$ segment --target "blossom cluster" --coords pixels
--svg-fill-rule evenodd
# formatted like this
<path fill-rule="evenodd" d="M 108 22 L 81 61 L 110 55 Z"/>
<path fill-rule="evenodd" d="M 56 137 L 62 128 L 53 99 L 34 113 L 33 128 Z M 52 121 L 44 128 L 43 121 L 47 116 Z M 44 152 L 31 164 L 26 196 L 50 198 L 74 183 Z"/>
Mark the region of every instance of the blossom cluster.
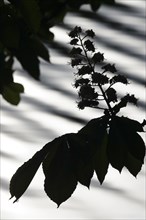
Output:
<path fill-rule="evenodd" d="M 105 101 L 109 107 L 111 102 L 115 103 L 119 102 L 115 107 L 111 108 L 115 113 L 119 111 L 121 107 L 129 102 L 136 104 L 137 100 L 134 96 L 127 95 L 120 101 L 119 101 L 117 96 L 117 92 L 113 86 L 117 83 L 129 84 L 127 78 L 123 75 L 119 74 L 114 64 L 109 63 L 105 63 L 105 59 L 104 54 L 96 50 L 93 40 L 95 34 L 93 30 L 87 30 L 84 32 L 81 27 L 76 26 L 71 32 L 70 30 L 69 37 L 71 38 L 70 45 L 73 46 L 70 52 L 71 58 L 71 63 L 72 68 L 76 69 L 75 76 L 75 81 L 74 85 L 78 90 L 79 99 L 78 105 L 79 109 L 83 109 L 86 107 L 100 108 L 99 105 L 101 101 Z M 100 65 L 100 71 L 95 68 Z M 109 73 L 111 73 L 109 78 Z"/>

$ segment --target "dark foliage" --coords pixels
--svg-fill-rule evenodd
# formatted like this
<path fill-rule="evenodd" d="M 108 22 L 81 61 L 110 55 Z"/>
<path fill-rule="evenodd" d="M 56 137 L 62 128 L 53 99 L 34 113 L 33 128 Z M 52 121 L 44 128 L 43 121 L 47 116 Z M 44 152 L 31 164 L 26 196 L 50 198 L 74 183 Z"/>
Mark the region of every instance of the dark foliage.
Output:
<path fill-rule="evenodd" d="M 145 151 L 145 144 L 137 132 L 138 131 L 143 131 L 142 124 L 128 118 L 115 116 L 111 120 L 106 116 L 92 120 L 77 133 L 66 134 L 47 144 L 28 161 L 23 164 L 16 172 L 12 178 L 10 184 L 10 189 L 11 197 L 17 198 L 14 202 L 18 200 L 26 190 L 40 165 L 42 162 L 45 179 L 45 183 L 44 188 L 49 198 L 59 205 L 70 197 L 76 188 L 78 182 L 89 188 L 91 179 L 95 170 L 98 179 L 101 184 L 104 180 L 107 173 L 109 164 L 121 172 L 121 171 L 124 166 L 128 169 L 130 173 L 136 177 L 140 170 L 144 161 Z"/>
<path fill-rule="evenodd" d="M 79 11 L 81 5 L 85 4 L 89 4 L 92 10 L 96 11 L 103 3 L 112 4 L 116 1 L 112 0 L 80 0 L 76 1 L 72 0 L 62 0 L 64 1 L 56 0 L 7 0 L 9 1 L 0 0 L 0 67 L 0 93 L 5 100 L 13 105 L 17 105 L 20 101 L 20 93 L 24 92 L 23 86 L 19 83 L 19 89 L 14 83 L 14 70 L 12 66 L 13 64 L 13 58 L 17 58 L 23 69 L 32 77 L 36 80 L 39 80 L 40 76 L 40 67 L 39 58 L 41 58 L 48 62 L 50 61 L 50 57 L 47 45 L 53 41 L 54 35 L 50 30 L 50 28 L 60 23 L 62 23 L 65 16 L 69 11 Z M 92 31 L 88 31 L 86 34 L 91 37 L 93 37 Z M 71 37 L 75 37 L 73 30 L 70 34 Z M 72 42 L 73 45 L 77 43 L 75 38 Z M 17 87 L 17 89 L 12 88 Z"/>
<path fill-rule="evenodd" d="M 11 197 L 15 197 L 17 201 L 26 190 L 40 165 L 42 163 L 45 178 L 44 189 L 49 198 L 55 202 L 58 206 L 69 198 L 77 187 L 78 182 L 89 188 L 94 172 L 96 173 L 98 181 L 102 184 L 108 171 L 109 164 L 120 172 L 125 166 L 134 177 L 139 173 L 144 162 L 145 152 L 145 144 L 138 132 L 144 132 L 143 128 L 146 124 L 145 120 L 141 123 L 127 117 L 117 115 L 118 112 L 129 103 L 137 104 L 137 100 L 134 95 L 127 94 L 119 100 L 117 92 L 113 87 L 115 83 L 122 83 L 127 85 L 128 81 L 124 76 L 119 75 L 115 65 L 109 64 L 101 66 L 101 72 L 97 73 L 95 69 L 98 62 L 101 64 L 104 59 L 103 53 L 95 52 L 94 44 L 88 44 L 83 42 L 90 42 L 89 38 L 94 37 L 94 33 L 91 29 L 84 33 L 80 27 L 76 27 L 68 34 L 72 39 L 71 46 L 74 39 L 78 39 L 73 42 L 80 42 L 80 46 L 75 47 L 75 45 L 71 51 L 74 58 L 71 61 L 71 66 L 77 69 L 77 73 L 75 75 L 75 86 L 78 90 L 79 98 L 81 99 L 78 103 L 78 108 L 83 109 L 86 107 L 101 108 L 99 104 L 103 101 L 107 104 L 107 108 L 104 108 L 104 113 L 102 117 L 93 119 L 90 121 L 76 133 L 69 133 L 61 136 L 48 143 L 29 160 L 20 167 L 13 176 L 10 182 L 10 189 Z M 110 72 L 116 75 L 110 78 L 104 74 Z M 82 55 L 83 59 L 76 58 L 79 52 Z M 96 56 L 96 60 L 92 58 L 91 54 Z M 78 64 L 83 67 L 78 68 Z M 83 33 L 85 36 L 81 37 Z M 111 101 L 113 105 L 111 107 Z"/>

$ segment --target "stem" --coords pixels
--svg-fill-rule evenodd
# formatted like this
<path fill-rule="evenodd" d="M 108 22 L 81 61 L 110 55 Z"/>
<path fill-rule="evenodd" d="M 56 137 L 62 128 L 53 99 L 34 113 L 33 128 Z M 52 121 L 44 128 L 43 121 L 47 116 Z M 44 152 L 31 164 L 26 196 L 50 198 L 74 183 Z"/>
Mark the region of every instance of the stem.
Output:
<path fill-rule="evenodd" d="M 92 108 L 94 108 L 102 110 L 107 110 L 104 108 L 96 106 L 92 106 Z M 90 106 L 89 105 L 89 107 L 90 107 Z"/>
<path fill-rule="evenodd" d="M 111 83 L 107 89 L 107 90 L 112 87 L 115 83 Z"/>
<path fill-rule="evenodd" d="M 104 101 L 104 99 L 97 98 L 96 100 L 100 101 Z"/>
<path fill-rule="evenodd" d="M 83 41 L 88 35 L 86 34 L 81 40 Z M 80 36 L 79 35 L 79 37 L 80 37 Z"/>
<path fill-rule="evenodd" d="M 108 100 L 104 91 L 101 85 L 99 83 L 98 85 L 101 91 L 106 102 L 109 109 L 109 111 L 111 114 L 112 117 L 113 115 L 113 110 L 109 102 L 108 101 Z"/>
<path fill-rule="evenodd" d="M 99 82 L 98 85 L 101 91 L 105 101 L 108 107 L 109 112 L 112 117 L 114 113 L 113 114 L 113 110 L 107 98 L 104 90 L 103 89 L 101 84 Z M 84 47 L 83 42 L 79 34 L 78 37 L 80 41 L 82 47 L 85 54 L 85 56 L 89 65 L 92 69 L 92 72 L 95 73 L 94 68 L 91 63 L 88 57 L 88 55 L 86 49 Z"/>

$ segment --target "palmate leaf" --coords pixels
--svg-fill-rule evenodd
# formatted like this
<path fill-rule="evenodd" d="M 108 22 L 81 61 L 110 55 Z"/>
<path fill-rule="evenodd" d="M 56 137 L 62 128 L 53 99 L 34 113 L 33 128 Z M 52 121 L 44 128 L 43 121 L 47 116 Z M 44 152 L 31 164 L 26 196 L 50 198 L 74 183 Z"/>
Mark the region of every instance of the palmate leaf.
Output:
<path fill-rule="evenodd" d="M 110 162 L 113 167 L 121 172 L 123 167 L 124 167 L 125 165 L 132 175 L 136 176 L 141 169 L 142 165 L 144 161 L 145 151 L 145 145 L 142 138 L 140 136 L 136 131 L 142 131 L 142 125 L 134 120 L 128 119 L 129 118 L 115 116 L 111 121 L 109 133 L 108 150 L 108 157 Z"/>
<path fill-rule="evenodd" d="M 40 165 L 42 163 L 45 176 L 44 190 L 50 199 L 55 202 L 58 206 L 65 201 L 70 198 L 76 187 L 78 182 L 89 188 L 91 179 L 95 170 L 99 182 L 102 184 L 108 171 L 109 162 L 117 170 L 121 171 L 124 166 L 128 169 L 130 173 L 136 177 L 142 166 L 145 153 L 145 146 L 143 141 L 139 134 L 135 131 L 142 131 L 143 122 L 141 125 L 139 122 L 123 117 L 113 116 L 110 121 L 107 115 L 102 117 L 90 120 L 78 133 L 69 133 L 55 139 L 51 142 L 47 144 L 28 161 L 23 164 L 16 172 L 13 176 L 10 182 L 10 188 L 11 198 L 16 196 L 16 201 L 20 198 L 27 188 L 32 180 Z"/>
<path fill-rule="evenodd" d="M 51 141 L 50 143 L 46 144 L 40 151 L 36 152 L 34 156 L 26 162 L 20 167 L 18 169 L 14 175 L 13 175 L 11 180 L 10 183 L 10 189 L 11 198 L 15 197 L 17 199 L 13 202 L 15 202 L 21 197 L 28 187 L 37 171 L 40 165 L 44 159 L 47 154 L 52 155 L 54 151 L 55 148 L 53 148 L 54 144 L 53 145 Z"/>
<path fill-rule="evenodd" d="M 77 182 L 79 182 L 83 185 L 89 188 L 92 177 L 95 169 L 97 171 L 99 180 L 102 182 L 107 172 L 107 166 L 103 163 L 99 163 L 99 164 L 95 162 L 95 153 L 102 152 L 100 155 L 103 156 L 104 161 L 104 153 L 105 151 L 103 147 L 103 152 L 102 151 L 99 145 L 101 144 L 102 137 L 99 135 L 101 134 L 100 130 L 105 131 L 106 126 L 105 119 L 93 119 L 83 128 L 77 133 L 72 133 L 64 135 L 56 139 L 56 152 L 52 160 L 50 162 L 50 158 L 49 153 L 43 162 L 43 170 L 46 178 L 45 179 L 44 189 L 50 199 L 54 201 L 59 206 L 63 202 L 67 200 L 72 194 L 77 186 Z"/>

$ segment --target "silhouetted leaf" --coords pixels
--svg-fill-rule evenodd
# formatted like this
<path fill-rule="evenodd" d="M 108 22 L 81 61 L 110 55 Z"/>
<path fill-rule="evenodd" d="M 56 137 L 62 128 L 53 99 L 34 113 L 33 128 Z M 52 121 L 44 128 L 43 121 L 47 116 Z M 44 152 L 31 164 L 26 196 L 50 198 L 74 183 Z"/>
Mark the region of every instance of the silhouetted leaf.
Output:
<path fill-rule="evenodd" d="M 14 175 L 13 176 L 10 182 L 10 188 L 11 198 L 15 197 L 17 199 L 13 202 L 16 202 L 22 195 L 25 192 L 32 180 L 40 165 L 44 159 L 47 154 L 48 153 L 53 151 L 54 150 L 52 147 L 52 143 L 47 143 L 42 149 L 36 153 L 35 154 L 31 159 L 26 162 L 20 167 L 18 169 Z"/>
<path fill-rule="evenodd" d="M 132 175 L 136 177 L 137 175 L 140 171 L 142 166 L 142 162 L 137 159 L 134 157 L 129 153 L 127 153 L 125 161 L 125 167 L 127 167 L 127 168 Z"/>
<path fill-rule="evenodd" d="M 20 93 L 23 93 L 24 91 L 24 89 L 22 85 L 18 83 L 13 83 L 15 82 L 11 83 L 6 86 L 4 86 L 2 93 L 3 98 L 8 102 L 11 104 L 15 105 L 19 104 L 20 100 Z"/>
<path fill-rule="evenodd" d="M 114 1 L 116 0 L 100 0 L 103 2 L 101 3 L 112 5 L 117 2 Z"/>
<path fill-rule="evenodd" d="M 0 39 L 5 46 L 9 48 L 18 48 L 19 44 L 20 33 L 19 32 L 18 27 L 14 24 L 10 22 L 9 23 L 7 22 L 4 23 L 5 26 L 3 27 L 2 28 L 0 24 L 1 31 L 0 34 Z"/>
<path fill-rule="evenodd" d="M 4 5 L 4 0 L 0 0 L 0 7 Z"/>
<path fill-rule="evenodd" d="M 73 134 L 69 135 L 68 139 L 68 143 L 70 147 L 71 151 L 71 155 L 72 159 L 75 163 L 74 164 L 74 171 L 78 181 L 83 185 L 88 187 L 89 188 L 91 180 L 92 177 L 94 172 L 92 160 L 93 153 L 92 150 L 93 150 L 91 145 L 88 141 L 86 137 L 85 137 L 79 133 L 75 134 Z"/>
<path fill-rule="evenodd" d="M 83 185 L 89 188 L 90 187 L 90 183 L 94 173 L 94 170 L 92 160 L 90 159 L 89 161 L 85 163 L 81 163 L 78 170 L 78 174 L 77 178 L 78 176 L 78 181 Z"/>
<path fill-rule="evenodd" d="M 53 26 L 60 23 L 63 23 L 64 18 L 66 14 L 67 10 L 64 4 L 64 8 L 61 3 L 60 6 L 58 3 L 58 7 L 61 7 L 59 8 L 61 9 L 57 8 L 56 12 L 57 12 L 54 17 L 54 9 L 52 12 L 53 15 L 51 17 L 50 22 L 49 20 L 50 26 Z"/>
<path fill-rule="evenodd" d="M 19 93 L 23 93 L 24 91 L 24 87 L 19 83 L 12 83 L 10 86 L 13 90 Z"/>
<path fill-rule="evenodd" d="M 18 105 L 19 101 L 20 103 L 20 98 L 19 94 L 12 90 L 9 86 L 5 86 L 3 90 L 3 91 L 2 95 L 4 99 L 8 102 L 13 105 Z"/>
<path fill-rule="evenodd" d="M 91 7 L 93 11 L 97 11 L 102 4 L 114 4 L 115 2 L 115 0 L 91 0 L 89 1 L 91 6 Z"/>
<path fill-rule="evenodd" d="M 68 4 L 71 8 L 75 9 L 79 9 L 80 6 L 85 3 L 86 0 L 80 0 L 76 1 L 74 0 L 70 0 L 69 2 L 68 0 Z"/>
<path fill-rule="evenodd" d="M 37 56 L 35 52 L 26 44 L 26 45 L 24 44 L 20 49 L 15 51 L 16 58 L 18 59 L 22 66 L 31 76 L 37 80 L 39 80 L 40 73 L 39 66 L 39 61 Z"/>
<path fill-rule="evenodd" d="M 80 0 L 76 1 L 74 0 L 70 0 L 69 2 L 68 0 L 68 5 L 72 8 L 79 9 L 79 7 L 83 4 L 89 4 L 91 5 L 91 9 L 94 11 L 98 10 L 100 6 L 104 3 L 111 4 L 115 3 L 115 0 Z"/>
<path fill-rule="evenodd" d="M 108 122 L 108 118 L 105 116 L 104 116 L 90 120 L 82 129 L 80 129 L 78 133 L 84 135 L 84 136 L 88 136 L 91 140 L 95 140 L 99 137 L 98 135 L 98 131 L 102 130 L 101 129 L 101 128 L 106 127 L 106 126 Z"/>
<path fill-rule="evenodd" d="M 60 147 L 61 141 L 62 141 L 60 137 L 59 138 L 55 138 L 53 141 L 48 143 L 48 145 L 50 145 L 53 150 L 48 152 L 47 156 L 46 156 L 45 160 L 44 160 L 42 165 L 44 174 L 47 175 L 48 169 L 50 169 L 50 164 L 55 156 L 56 153 L 58 148 Z"/>
<path fill-rule="evenodd" d="M 120 125 L 124 131 L 124 128 L 127 128 L 134 132 L 142 132 L 144 131 L 143 128 L 142 124 L 137 121 L 133 119 L 127 118 L 129 117 L 125 117 L 121 116 L 123 117 L 116 117 L 116 119 L 120 124 Z"/>
<path fill-rule="evenodd" d="M 27 24 L 31 29 L 34 32 L 38 32 L 39 28 L 40 28 L 41 16 L 40 10 L 39 8 L 36 0 L 21 0 L 17 1 L 13 0 L 12 3 L 14 3 L 14 4 L 20 11 L 23 17 Z"/>
<path fill-rule="evenodd" d="M 140 136 L 136 131 L 143 131 L 142 125 L 138 122 L 134 120 L 128 118 L 122 117 L 116 117 L 116 121 L 122 134 L 124 135 L 127 145 L 127 149 L 132 155 L 143 163 L 144 162 L 145 150 L 145 145 L 142 138 Z"/>
<path fill-rule="evenodd" d="M 0 92 L 2 95 L 5 86 L 9 86 L 13 81 L 13 72 L 12 68 L 13 62 L 13 58 L 10 56 L 5 55 L 3 50 L 2 52 L 1 50 L 0 55 Z"/>
<path fill-rule="evenodd" d="M 47 48 L 46 46 L 45 48 L 45 46 L 39 39 L 35 37 L 36 38 L 32 38 L 31 41 L 33 50 L 36 52 L 37 56 L 38 56 L 42 58 L 47 61 L 50 61 L 49 56 L 49 52 Z"/>
<path fill-rule="evenodd" d="M 129 119 L 124 117 L 119 117 L 117 116 L 112 119 L 110 126 L 109 134 L 108 149 L 108 157 L 110 162 L 113 167 L 117 169 L 121 172 L 122 168 L 126 166 L 132 174 L 136 176 L 139 169 L 140 172 L 140 169 L 144 161 L 145 151 L 145 145 L 142 138 L 140 136 L 136 131 L 140 131 L 142 129 L 142 125 L 134 120 Z M 133 165 L 133 170 L 132 168 Z"/>
<path fill-rule="evenodd" d="M 90 0 L 91 9 L 94 11 L 98 10 L 101 5 L 101 0 L 97 1 L 98 0 Z"/>
<path fill-rule="evenodd" d="M 82 128 L 79 132 L 80 135 L 84 136 L 88 144 L 88 154 L 90 167 L 88 164 L 89 168 L 90 168 L 94 169 L 100 182 L 101 183 L 102 183 L 104 179 L 107 172 L 108 167 L 109 163 L 107 156 L 107 137 L 108 139 L 106 128 L 107 130 L 107 126 L 108 120 L 106 117 L 100 117 L 102 118 L 92 119 L 89 123 L 88 121 L 87 125 Z"/>
<path fill-rule="evenodd" d="M 116 120 L 112 120 L 110 125 L 109 136 L 108 143 L 108 147 L 107 149 L 109 161 L 113 167 L 121 172 L 121 171 L 124 166 L 126 152 L 125 145 L 127 145 L 126 142 L 125 138 L 121 132 L 119 126 L 116 122 Z"/>
<path fill-rule="evenodd" d="M 43 24 L 40 28 L 39 33 L 38 33 L 40 37 L 40 39 L 41 39 L 47 43 L 48 43 L 52 42 L 54 38 L 54 34 L 50 31 L 49 31 L 47 27 L 44 27 Z"/>
<path fill-rule="evenodd" d="M 102 184 L 105 178 L 105 174 L 106 175 L 108 170 L 109 162 L 107 155 L 107 150 L 108 136 L 107 132 L 103 126 L 103 132 L 99 131 L 100 135 L 103 135 L 99 138 L 101 138 L 100 142 L 97 147 L 97 151 L 96 151 L 94 159 L 94 168 L 97 176 L 100 183 L 101 184 Z"/>
<path fill-rule="evenodd" d="M 58 206 L 63 202 L 65 201 L 71 196 L 75 189 L 77 184 L 77 179 L 74 172 L 74 166 L 75 162 L 72 159 L 70 147 L 68 143 L 67 137 L 69 134 L 62 136 L 58 138 L 56 144 L 58 145 L 56 153 L 53 159 L 50 164 L 50 160 L 47 156 L 43 163 L 43 168 L 45 175 L 46 178 L 44 187 L 45 191 L 51 200 L 53 200 Z"/>

